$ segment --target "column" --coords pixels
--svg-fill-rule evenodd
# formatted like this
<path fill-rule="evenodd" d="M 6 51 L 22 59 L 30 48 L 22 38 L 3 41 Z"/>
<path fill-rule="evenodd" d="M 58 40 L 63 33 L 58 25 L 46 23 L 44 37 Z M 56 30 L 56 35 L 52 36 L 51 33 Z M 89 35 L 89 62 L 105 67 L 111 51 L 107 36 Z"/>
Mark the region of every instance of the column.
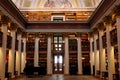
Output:
<path fill-rule="evenodd" d="M 65 75 L 69 75 L 69 47 L 68 40 L 68 36 L 65 36 L 65 49 L 64 62 L 64 73 Z"/>
<path fill-rule="evenodd" d="M 20 76 L 20 72 L 21 66 L 20 68 L 21 64 L 20 65 L 21 61 L 21 34 L 18 34 L 17 39 L 18 37 L 18 52 L 16 54 L 16 71 L 19 73 L 16 75 Z"/>
<path fill-rule="evenodd" d="M 34 67 L 38 67 L 39 66 L 38 62 L 39 64 L 39 39 L 40 38 L 36 37 L 35 41 L 35 45 L 34 58 Z"/>
<path fill-rule="evenodd" d="M 113 9 L 113 15 L 115 19 L 116 17 L 116 21 L 117 31 L 117 36 L 118 48 L 118 56 L 119 68 L 119 79 L 120 77 L 120 37 L 119 39 L 120 35 L 120 9 L 119 11 L 120 7 L 120 4 L 116 5 Z"/>
<path fill-rule="evenodd" d="M 23 38 L 23 51 L 21 59 L 21 71 L 23 74 L 24 70 L 26 63 L 26 38 Z"/>
<path fill-rule="evenodd" d="M 97 44 L 96 39 L 97 41 L 97 34 L 94 34 L 94 57 L 95 69 L 95 76 L 97 76 L 97 71 L 99 71 L 99 52 L 97 50 Z"/>
<path fill-rule="evenodd" d="M 99 30 L 99 47 L 100 59 L 100 69 L 101 75 L 102 77 L 102 72 L 105 72 L 106 70 L 106 60 L 105 49 L 103 48 L 103 44 L 102 40 L 103 30 Z"/>
<path fill-rule="evenodd" d="M 120 35 L 120 16 L 117 16 L 116 20 L 117 30 L 117 34 L 118 46 L 118 55 L 119 57 L 118 56 L 119 60 L 119 77 L 120 75 L 120 37 L 119 39 Z"/>
<path fill-rule="evenodd" d="M 114 58 L 114 49 L 111 45 L 110 40 L 110 32 L 112 25 L 111 27 L 110 19 L 106 21 L 106 26 L 105 24 L 106 28 L 106 32 L 107 44 L 107 48 L 108 62 L 108 76 L 109 80 L 113 80 L 113 75 L 115 72 Z M 110 16 L 106 16 L 106 18 L 110 18 Z"/>
<path fill-rule="evenodd" d="M 15 57 L 14 59 L 15 55 L 15 40 L 16 34 L 15 30 L 11 30 L 12 42 L 12 47 L 9 53 L 9 57 L 8 66 L 8 72 L 11 72 L 12 73 L 12 77 L 14 77 L 14 65 L 15 65 L 14 61 Z"/>
<path fill-rule="evenodd" d="M 78 75 L 82 75 L 82 55 L 81 42 L 81 38 L 82 37 L 78 36 L 78 50 L 77 48 L 78 52 Z"/>
<path fill-rule="evenodd" d="M 47 75 L 51 75 L 52 73 L 52 60 L 51 56 L 52 58 L 51 51 L 51 36 L 49 34 L 48 39 L 47 52 Z"/>
<path fill-rule="evenodd" d="M 2 41 L 2 48 L 0 48 L 0 76 L 1 80 L 5 80 L 5 64 L 6 58 L 6 54 L 7 40 L 7 25 L 6 24 L 2 24 L 2 30 L 3 34 Z"/>
<path fill-rule="evenodd" d="M 94 56 L 92 43 L 93 42 L 93 38 L 91 36 L 90 38 L 90 59 L 91 69 L 91 73 L 93 76 L 93 72 L 94 60 Z"/>

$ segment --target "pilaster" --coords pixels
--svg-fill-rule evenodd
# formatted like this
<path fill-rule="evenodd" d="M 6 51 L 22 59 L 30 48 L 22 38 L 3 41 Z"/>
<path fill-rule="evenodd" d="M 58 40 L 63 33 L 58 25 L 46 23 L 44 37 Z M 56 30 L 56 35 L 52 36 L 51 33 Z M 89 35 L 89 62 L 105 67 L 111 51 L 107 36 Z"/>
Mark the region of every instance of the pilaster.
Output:
<path fill-rule="evenodd" d="M 77 51 L 78 49 L 77 53 L 79 54 L 77 54 L 78 58 L 78 75 L 82 75 L 82 52 L 81 45 L 82 47 L 81 42 L 81 34 L 83 33 L 77 33 L 77 37 L 78 45 L 77 44 L 78 48 Z"/>

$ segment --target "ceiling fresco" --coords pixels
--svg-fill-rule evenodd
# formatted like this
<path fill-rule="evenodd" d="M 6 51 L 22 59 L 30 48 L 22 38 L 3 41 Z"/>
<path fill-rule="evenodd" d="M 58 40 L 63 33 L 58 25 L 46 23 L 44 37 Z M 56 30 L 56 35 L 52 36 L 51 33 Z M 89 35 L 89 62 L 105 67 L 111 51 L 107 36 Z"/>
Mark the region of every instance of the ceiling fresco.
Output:
<path fill-rule="evenodd" d="M 73 15 L 70 15 L 71 19 L 76 21 L 77 20 L 79 19 L 76 17 L 82 18 L 78 20 L 81 20 L 81 22 L 83 18 L 83 21 L 87 21 L 92 14 L 90 13 L 94 12 L 94 11 L 99 4 L 102 0 L 12 0 L 13 2 L 17 7 L 23 14 L 27 19 L 29 21 L 42 21 L 40 20 L 45 21 L 45 20 L 47 21 L 51 20 L 51 17 L 53 13 L 63 13 L 65 16 L 66 18 L 66 14 L 68 17 L 67 13 L 68 14 L 69 11 L 70 13 L 71 14 L 71 12 L 75 14 Z M 35 17 L 33 17 L 31 19 L 31 15 Z M 46 16 L 48 16 L 49 19 L 48 20 Z M 77 15 L 79 14 L 82 14 L 78 16 Z M 42 16 L 40 15 L 44 15 L 43 17 Z M 73 19 L 73 17 L 74 17 L 76 18 Z M 88 14 L 83 14 L 86 13 Z M 40 17 L 41 17 L 42 17 L 41 19 Z M 42 18 L 44 18 L 43 20 Z"/>

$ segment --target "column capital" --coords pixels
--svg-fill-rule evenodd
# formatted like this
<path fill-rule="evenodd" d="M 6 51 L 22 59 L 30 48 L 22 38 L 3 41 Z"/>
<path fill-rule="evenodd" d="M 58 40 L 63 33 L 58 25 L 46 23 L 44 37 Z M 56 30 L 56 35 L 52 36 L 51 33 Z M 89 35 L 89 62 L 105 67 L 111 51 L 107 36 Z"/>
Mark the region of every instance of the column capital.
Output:
<path fill-rule="evenodd" d="M 110 15 L 106 16 L 103 18 L 103 20 L 105 25 L 108 25 L 112 23 L 112 16 Z"/>
<path fill-rule="evenodd" d="M 105 29 L 104 23 L 102 22 L 101 22 L 97 24 L 98 28 L 98 30 L 102 30 L 101 31 Z"/>
<path fill-rule="evenodd" d="M 93 36 L 93 32 L 90 32 L 88 33 L 90 38 L 94 37 Z"/>
<path fill-rule="evenodd" d="M 4 15 L 0 15 L 0 23 L 4 24 L 8 24 L 9 21 L 10 23 L 10 18 L 9 17 Z"/>
<path fill-rule="evenodd" d="M 120 4 L 118 5 L 117 5 L 113 8 L 112 12 L 113 10 L 113 14 L 115 14 L 115 16 L 120 16 Z"/>
<path fill-rule="evenodd" d="M 63 33 L 64 37 L 68 37 L 69 33 L 65 32 Z"/>
<path fill-rule="evenodd" d="M 23 38 L 26 38 L 27 33 L 25 32 L 23 32 L 22 35 Z"/>
<path fill-rule="evenodd" d="M 94 28 L 93 30 L 93 34 L 96 35 L 98 34 L 98 28 Z"/>
<path fill-rule="evenodd" d="M 49 32 L 48 34 L 47 32 L 47 37 L 52 37 L 53 33 Z"/>
<path fill-rule="evenodd" d="M 35 34 L 35 37 L 39 37 L 39 33 L 37 31 Z"/>
<path fill-rule="evenodd" d="M 18 27 L 19 26 L 15 23 L 10 23 L 9 28 L 11 31 L 16 31 Z"/>
<path fill-rule="evenodd" d="M 82 36 L 82 32 L 78 32 L 76 33 L 77 37 L 81 37 Z"/>
<path fill-rule="evenodd" d="M 23 29 L 19 28 L 17 28 L 17 33 L 18 35 L 22 35 Z"/>

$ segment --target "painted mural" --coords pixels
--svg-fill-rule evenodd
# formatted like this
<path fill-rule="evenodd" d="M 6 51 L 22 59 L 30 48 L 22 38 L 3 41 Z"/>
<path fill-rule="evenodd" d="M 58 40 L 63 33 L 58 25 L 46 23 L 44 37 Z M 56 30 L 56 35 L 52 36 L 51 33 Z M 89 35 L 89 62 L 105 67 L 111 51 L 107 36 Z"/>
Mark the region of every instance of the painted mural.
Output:
<path fill-rule="evenodd" d="M 97 3 L 96 0 L 11 0 L 18 6 L 19 6 L 20 9 L 43 9 L 48 8 L 46 9 L 51 8 L 75 8 L 73 9 L 80 8 L 95 8 L 96 5 L 94 4 Z"/>
<path fill-rule="evenodd" d="M 47 0 L 44 5 L 44 7 L 48 7 L 57 8 L 71 8 L 72 6 L 72 5 L 69 0 Z"/>
<path fill-rule="evenodd" d="M 51 17 L 53 14 L 54 12 L 54 14 L 59 13 L 60 15 L 60 13 L 64 14 L 65 18 L 65 21 L 87 21 L 94 11 L 97 5 L 98 4 L 99 4 L 101 0 L 97 1 L 99 0 L 12 0 L 18 8 L 19 10 L 20 8 L 20 10 L 28 21 L 51 21 Z"/>
<path fill-rule="evenodd" d="M 30 7 L 32 3 L 33 0 L 24 0 L 23 7 Z"/>

